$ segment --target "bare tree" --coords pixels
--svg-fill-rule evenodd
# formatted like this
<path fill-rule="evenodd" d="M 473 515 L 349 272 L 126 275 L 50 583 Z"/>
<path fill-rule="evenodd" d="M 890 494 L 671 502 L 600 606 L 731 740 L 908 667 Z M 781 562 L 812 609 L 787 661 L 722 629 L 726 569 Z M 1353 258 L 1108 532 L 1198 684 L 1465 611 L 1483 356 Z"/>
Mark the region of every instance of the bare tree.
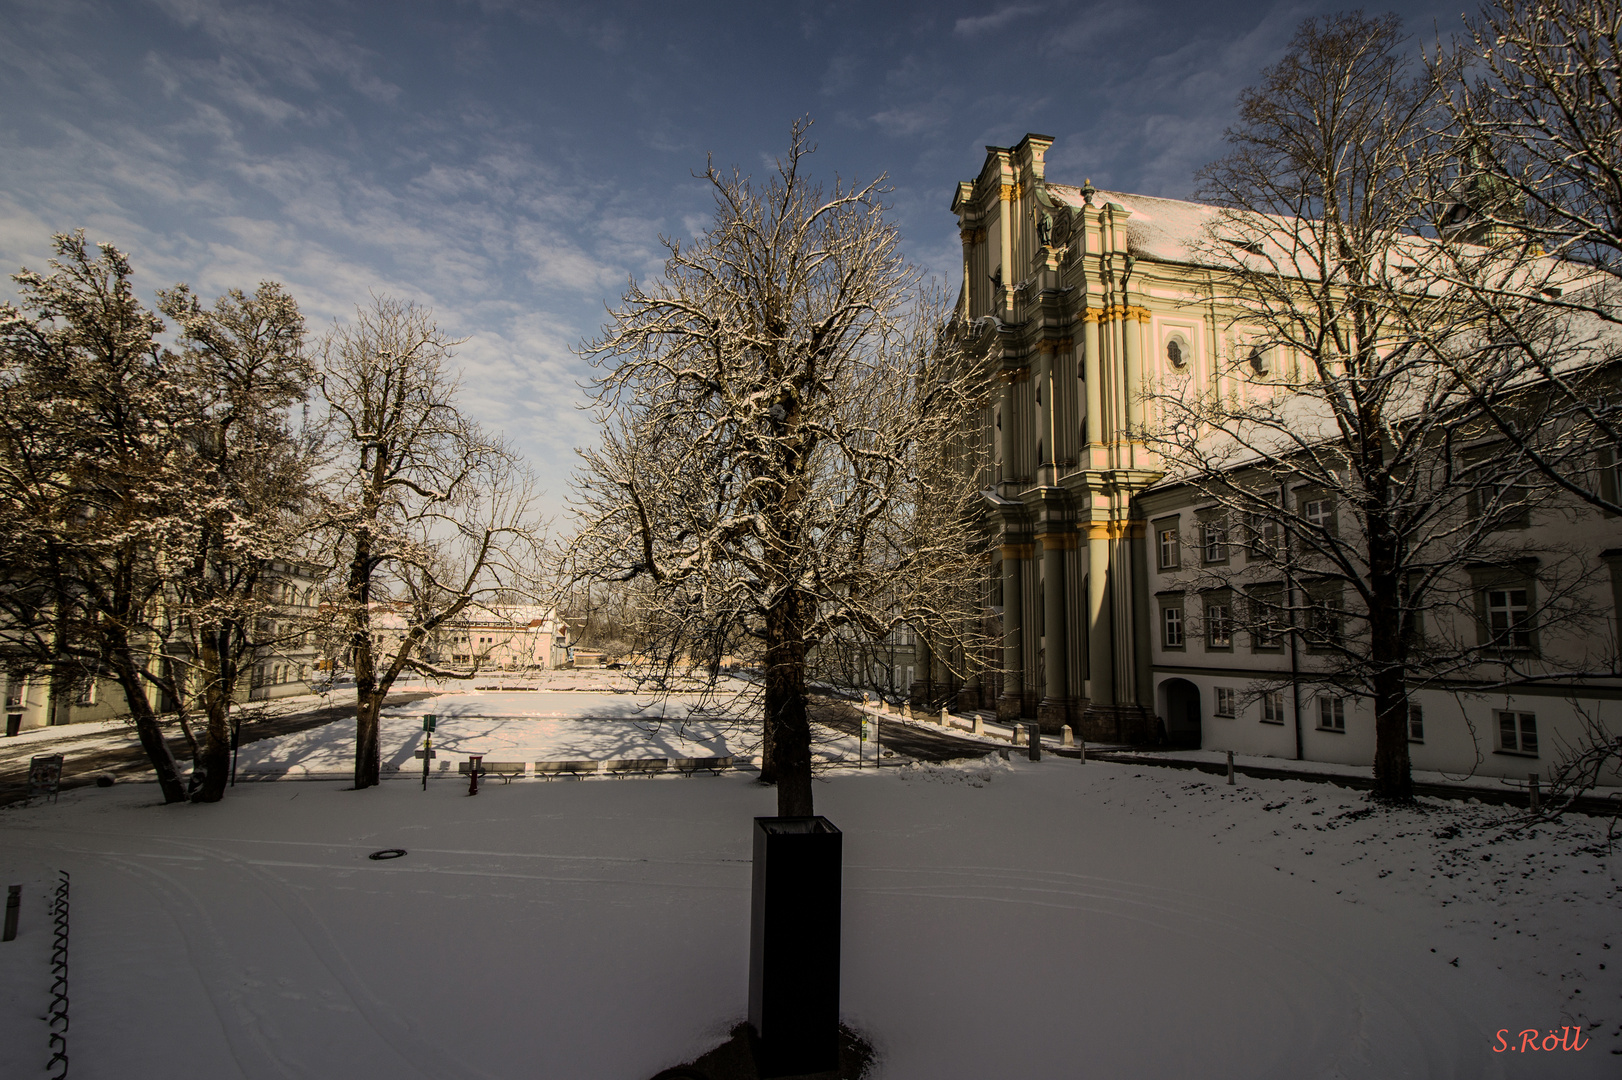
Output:
<path fill-rule="evenodd" d="M 950 452 L 962 415 L 980 401 L 990 381 L 947 332 L 948 307 L 899 255 L 897 230 L 883 216 L 881 180 L 864 186 L 839 183 L 827 194 L 805 175 L 808 121 L 794 125 L 789 152 L 765 183 L 707 167 L 718 210 L 711 228 L 690 243 L 668 238 L 664 277 L 647 285 L 633 280 L 603 333 L 583 350 L 605 372 L 593 384 L 604 430 L 601 448 L 584 452 L 574 485 L 579 531 L 570 549 L 576 574 L 611 581 L 641 581 L 639 624 L 659 671 L 715 671 L 723 654 L 763 665 L 763 779 L 777 784 L 779 814 L 797 817 L 813 813 L 811 735 L 806 700 L 807 657 L 841 633 L 877 640 L 907 621 L 946 655 L 970 624 L 959 585 L 974 552 L 971 473 Z"/>
<path fill-rule="evenodd" d="M 202 738 L 196 741 L 192 801 L 216 801 L 223 796 L 229 769 L 231 714 L 242 676 L 260 652 L 282 644 L 268 627 L 289 625 L 285 607 L 273 593 L 268 569 L 275 560 L 298 558 L 309 548 L 304 511 L 309 498 L 314 449 L 291 428 L 288 411 L 307 396 L 314 370 L 304 350 L 304 323 L 294 299 L 276 283 L 262 283 L 252 296 L 233 289 L 207 309 L 184 285 L 160 295 L 160 309 L 178 324 L 182 349 L 180 371 L 194 408 L 184 472 L 190 528 L 187 547 L 166 571 L 169 629 L 156 635 L 166 648 L 160 675 L 183 720 L 198 705 L 204 721 Z"/>
<path fill-rule="evenodd" d="M 181 469 L 191 412 L 175 356 L 156 341 L 163 324 L 134 297 L 127 257 L 106 243 L 93 258 L 81 232 L 57 235 L 50 276 L 24 270 L 15 276 L 25 307 L 0 307 L 0 352 L 5 372 L 4 485 L 7 574 L 30 585 L 19 594 L 40 601 L 36 614 L 10 606 L 1 629 L 13 651 L 52 672 L 52 711 L 74 680 L 108 674 L 117 682 L 167 802 L 185 800 L 186 790 L 149 698 L 154 640 L 151 616 L 166 586 L 163 567 L 185 544 L 188 529 Z"/>
<path fill-rule="evenodd" d="M 1444 273 L 1450 287 L 1470 300 L 1479 334 L 1454 352 L 1486 416 L 1548 481 L 1606 513 L 1622 513 L 1622 133 L 1622 4 L 1615 0 L 1495 0 L 1467 23 L 1466 66 L 1437 62 L 1457 163 L 1438 199 L 1447 209 L 1441 234 L 1450 263 Z M 1517 390 L 1531 381 L 1543 388 L 1535 408 Z"/>
<path fill-rule="evenodd" d="M 1455 365 L 1436 351 L 1470 328 L 1468 304 L 1447 288 L 1433 228 L 1427 231 L 1433 176 L 1447 149 L 1439 132 L 1435 69 L 1411 75 L 1397 17 L 1368 18 L 1357 12 L 1304 22 L 1285 57 L 1240 97 L 1241 124 L 1227 133 L 1233 153 L 1202 171 L 1202 195 L 1223 209 L 1209 227 L 1202 256 L 1214 268 L 1204 298 L 1227 318 L 1231 345 L 1216 379 L 1204 386 L 1177 379 L 1154 395 L 1160 428 L 1149 433 L 1172 478 L 1193 485 L 1205 502 L 1197 545 L 1244 554 L 1244 569 L 1195 584 L 1233 589 L 1206 607 L 1205 635 L 1247 633 L 1300 651 L 1311 679 L 1372 702 L 1376 717 L 1375 792 L 1387 801 L 1412 798 L 1408 744 L 1409 691 L 1490 662 L 1503 664 L 1505 679 L 1525 663 L 1525 627 L 1506 626 L 1484 640 L 1477 634 L 1477 597 L 1483 580 L 1524 581 L 1529 558 L 1538 565 L 1539 625 L 1549 633 L 1583 613 L 1583 560 L 1551 543 L 1539 548 L 1504 524 L 1540 508 L 1548 496 L 1518 456 L 1487 448 L 1490 425 Z"/>
<path fill-rule="evenodd" d="M 374 786 L 380 779 L 379 712 L 384 699 L 402 671 L 452 678 L 471 678 L 472 671 L 446 669 L 425 658 L 419 650 L 442 626 L 485 599 L 508 590 L 533 595 L 540 536 L 529 476 L 517 454 L 470 421 L 457 401 L 459 381 L 448 365 L 456 342 L 440 331 L 427 309 L 381 297 L 348 325 L 336 328 L 325 341 L 319 386 L 326 408 L 331 463 L 322 515 L 341 582 L 326 611 L 357 682 L 356 788 Z M 399 635 L 378 633 L 380 611 L 404 623 Z"/>

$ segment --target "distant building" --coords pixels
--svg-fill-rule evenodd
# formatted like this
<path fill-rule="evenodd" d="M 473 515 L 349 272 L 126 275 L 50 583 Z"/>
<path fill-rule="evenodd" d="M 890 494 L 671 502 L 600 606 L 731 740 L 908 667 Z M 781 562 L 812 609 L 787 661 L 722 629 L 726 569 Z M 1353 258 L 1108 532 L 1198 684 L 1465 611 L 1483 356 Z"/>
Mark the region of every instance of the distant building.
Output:
<path fill-rule="evenodd" d="M 451 671 L 515 671 L 563 668 L 567 663 L 572 642 L 570 628 L 554 609 L 535 605 L 499 604 L 468 610 L 431 632 L 420 648 L 420 660 Z M 370 622 L 375 644 L 390 655 L 397 651 L 409 629 L 409 611 L 401 605 L 374 604 Z"/>

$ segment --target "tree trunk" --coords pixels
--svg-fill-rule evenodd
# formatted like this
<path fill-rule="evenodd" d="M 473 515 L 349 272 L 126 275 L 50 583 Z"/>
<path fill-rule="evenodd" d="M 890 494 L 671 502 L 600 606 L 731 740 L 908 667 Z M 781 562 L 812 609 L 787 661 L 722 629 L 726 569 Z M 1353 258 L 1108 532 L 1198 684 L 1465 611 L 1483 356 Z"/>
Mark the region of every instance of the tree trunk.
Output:
<path fill-rule="evenodd" d="M 357 732 L 354 786 L 357 790 L 377 785 L 380 781 L 380 711 L 383 695 L 380 691 L 370 690 L 357 692 Z"/>
<path fill-rule="evenodd" d="M 222 709 L 218 715 L 211 707 L 208 715 L 204 735 L 194 770 L 196 774 L 192 801 L 200 803 L 221 801 L 229 778 L 230 764 L 230 731 L 228 715 Z"/>
<path fill-rule="evenodd" d="M 1404 641 L 1401 594 L 1393 536 L 1384 515 L 1369 514 L 1371 603 L 1369 612 L 1370 656 L 1374 670 L 1373 681 L 1376 722 L 1376 744 L 1374 762 L 1374 797 L 1385 802 L 1404 803 L 1413 801 L 1407 722 L 1406 670 L 1408 657 Z"/>
<path fill-rule="evenodd" d="M 125 641 L 116 632 L 109 642 L 109 661 L 113 666 L 135 724 L 141 744 L 155 770 L 165 803 L 185 802 L 187 798 L 186 786 L 180 778 L 178 768 L 145 692 L 145 686 Z"/>
<path fill-rule="evenodd" d="M 224 795 L 230 769 L 230 698 L 219 678 L 222 656 L 210 643 L 211 634 L 202 634 L 201 666 L 208 680 L 203 692 L 206 723 L 201 744 L 196 753 L 194 768 L 192 801 L 199 803 L 220 801 Z"/>
<path fill-rule="evenodd" d="M 769 734 L 778 798 L 778 815 L 785 817 L 808 817 L 814 814 L 812 788 L 810 730 L 805 688 L 805 624 L 808 613 L 808 599 L 792 590 L 784 590 L 767 613 L 765 728 Z"/>
<path fill-rule="evenodd" d="M 1399 680 L 1378 679 L 1375 700 L 1376 718 L 1376 747 L 1374 765 L 1374 797 L 1385 802 L 1404 803 L 1413 801 L 1414 795 L 1411 774 L 1407 732 L 1407 697 Z M 1396 681 L 1395 688 L 1384 688 L 1379 685 L 1388 681 Z"/>

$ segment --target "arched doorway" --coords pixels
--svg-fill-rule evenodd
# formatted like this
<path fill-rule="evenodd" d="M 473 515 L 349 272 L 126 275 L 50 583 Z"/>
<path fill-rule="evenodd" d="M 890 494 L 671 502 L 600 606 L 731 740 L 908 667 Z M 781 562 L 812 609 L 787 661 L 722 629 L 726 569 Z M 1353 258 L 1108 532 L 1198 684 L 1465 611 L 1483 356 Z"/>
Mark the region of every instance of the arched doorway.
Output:
<path fill-rule="evenodd" d="M 1164 718 L 1168 743 L 1174 746 L 1201 747 L 1201 704 L 1199 687 L 1185 679 L 1171 679 L 1162 684 Z"/>

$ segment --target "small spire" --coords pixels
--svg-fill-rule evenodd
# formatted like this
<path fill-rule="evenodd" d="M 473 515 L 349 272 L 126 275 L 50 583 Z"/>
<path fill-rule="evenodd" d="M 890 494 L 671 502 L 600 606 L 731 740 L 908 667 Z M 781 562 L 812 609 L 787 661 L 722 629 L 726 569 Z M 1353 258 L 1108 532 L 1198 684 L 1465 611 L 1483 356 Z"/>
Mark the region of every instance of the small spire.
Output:
<path fill-rule="evenodd" d="M 1084 184 L 1081 190 L 1085 205 L 1092 206 L 1096 192 L 1096 188 L 1092 185 L 1090 178 L 1084 180 Z"/>

